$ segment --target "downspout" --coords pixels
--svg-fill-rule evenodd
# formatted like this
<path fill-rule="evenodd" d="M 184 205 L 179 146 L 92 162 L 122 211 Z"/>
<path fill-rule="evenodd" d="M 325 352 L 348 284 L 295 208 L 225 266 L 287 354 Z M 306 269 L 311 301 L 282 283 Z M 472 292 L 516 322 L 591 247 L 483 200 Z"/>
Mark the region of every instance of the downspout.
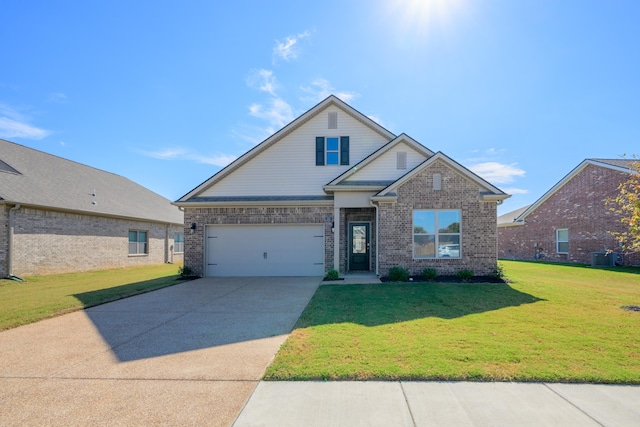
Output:
<path fill-rule="evenodd" d="M 376 220 L 376 237 L 375 262 L 375 272 L 376 276 L 380 277 L 379 270 L 379 216 L 378 205 L 376 204 L 370 199 L 369 202 L 371 206 L 375 208 L 376 216 L 375 214 Z"/>
<path fill-rule="evenodd" d="M 13 278 L 13 247 L 15 220 L 15 212 L 21 208 L 21 204 L 18 203 L 13 207 L 9 209 L 9 226 L 8 243 L 7 266 L 7 278 Z"/>

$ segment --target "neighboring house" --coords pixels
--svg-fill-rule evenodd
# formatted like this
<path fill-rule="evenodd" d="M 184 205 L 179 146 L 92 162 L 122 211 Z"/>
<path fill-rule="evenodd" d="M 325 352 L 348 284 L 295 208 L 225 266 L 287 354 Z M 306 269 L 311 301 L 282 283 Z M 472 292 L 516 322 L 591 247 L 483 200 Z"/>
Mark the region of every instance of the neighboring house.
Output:
<path fill-rule="evenodd" d="M 0 139 L 0 228 L 0 277 L 49 274 L 124 267 L 182 261 L 182 241 L 184 233 L 183 213 L 165 198 L 123 177 Z"/>
<path fill-rule="evenodd" d="M 476 275 L 490 274 L 496 266 L 497 256 L 496 228 L 497 204 L 509 196 L 440 152 L 435 153 L 404 134 L 395 135 L 334 96 L 330 96 L 175 202 L 185 210 L 185 227 L 192 230 L 185 235 L 185 263 L 197 274 L 207 276 L 273 276 L 282 275 L 323 276 L 330 268 L 342 272 L 369 272 L 386 275 L 390 267 L 401 266 L 416 274 L 428 267 L 435 268 L 441 274 L 451 274 L 463 269 L 472 269 Z"/>
<path fill-rule="evenodd" d="M 502 215 L 498 219 L 498 254 L 500 258 L 524 260 L 531 259 L 583 263 L 623 263 L 629 265 L 640 265 L 640 260 L 637 255 L 605 255 L 611 252 L 619 253 L 620 246 L 608 231 L 624 231 L 619 216 L 611 211 L 611 205 L 607 206 L 604 201 L 617 197 L 619 183 L 627 180 L 631 171 L 629 160 L 597 159 L 587 159 L 582 162 L 533 204 L 512 212 Z"/>

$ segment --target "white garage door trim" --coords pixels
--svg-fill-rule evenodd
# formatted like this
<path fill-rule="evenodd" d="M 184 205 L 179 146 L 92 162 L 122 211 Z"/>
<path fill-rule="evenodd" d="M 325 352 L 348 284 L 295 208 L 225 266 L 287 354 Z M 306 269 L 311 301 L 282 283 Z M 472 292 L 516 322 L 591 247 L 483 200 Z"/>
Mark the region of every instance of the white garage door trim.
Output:
<path fill-rule="evenodd" d="M 324 276 L 324 226 L 320 224 L 261 224 L 259 225 L 207 225 L 205 236 L 205 273 L 207 277 L 252 276 Z"/>

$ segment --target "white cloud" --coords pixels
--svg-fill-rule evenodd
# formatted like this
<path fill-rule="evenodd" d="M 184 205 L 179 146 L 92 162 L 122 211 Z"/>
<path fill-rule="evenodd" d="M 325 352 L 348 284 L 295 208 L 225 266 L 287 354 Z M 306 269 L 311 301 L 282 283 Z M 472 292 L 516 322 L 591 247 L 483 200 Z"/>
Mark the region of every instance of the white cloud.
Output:
<path fill-rule="evenodd" d="M 354 92 L 342 91 L 336 91 L 329 81 L 323 78 L 317 78 L 311 82 L 311 86 L 302 86 L 301 90 L 311 95 L 311 101 L 318 102 L 333 94 L 334 95 L 343 101 L 348 103 L 358 96 L 358 94 Z"/>
<path fill-rule="evenodd" d="M 493 184 L 501 184 L 510 183 L 514 181 L 516 177 L 524 177 L 526 172 L 522 169 L 516 167 L 516 164 L 509 165 L 496 162 L 485 162 L 473 165 L 469 167 L 472 171 Z"/>
<path fill-rule="evenodd" d="M 51 134 L 51 131 L 35 127 L 26 123 L 17 121 L 6 117 L 0 117 L 0 137 L 10 139 L 14 138 L 33 139 L 41 139 L 46 137 Z"/>
<path fill-rule="evenodd" d="M 250 115 L 267 121 L 273 129 L 279 129 L 290 122 L 295 118 L 292 108 L 288 103 L 281 98 L 275 97 L 270 100 L 268 105 L 265 105 L 254 103 L 249 108 Z M 270 133 L 275 132 L 272 128 Z"/>
<path fill-rule="evenodd" d="M 67 96 L 63 93 L 60 92 L 56 93 L 51 93 L 47 99 L 47 102 L 54 103 L 62 104 L 66 104 L 68 101 Z"/>
<path fill-rule="evenodd" d="M 287 36 L 282 40 L 276 40 L 276 45 L 273 49 L 274 60 L 278 58 L 282 59 L 286 61 L 297 58 L 299 54 L 298 42 L 301 40 L 310 36 L 310 31 L 305 31 L 296 35 Z"/>
<path fill-rule="evenodd" d="M 260 69 L 258 70 L 253 70 L 247 79 L 247 85 L 253 88 L 257 88 L 261 91 L 269 94 L 275 96 L 276 90 L 278 86 L 276 79 L 271 70 Z"/>
<path fill-rule="evenodd" d="M 504 188 L 502 189 L 505 193 L 513 195 L 520 194 L 528 194 L 529 192 L 529 190 L 517 188 Z"/>
<path fill-rule="evenodd" d="M 379 117 L 372 115 L 368 115 L 367 117 L 375 122 L 381 126 L 385 126 L 383 122 Z"/>
<path fill-rule="evenodd" d="M 237 156 L 225 154 L 205 155 L 197 153 L 183 147 L 171 147 L 167 148 L 163 148 L 156 151 L 151 151 L 137 150 L 143 155 L 157 159 L 164 160 L 181 160 L 192 161 L 198 163 L 207 164 L 222 167 L 226 166 L 237 158 Z"/>

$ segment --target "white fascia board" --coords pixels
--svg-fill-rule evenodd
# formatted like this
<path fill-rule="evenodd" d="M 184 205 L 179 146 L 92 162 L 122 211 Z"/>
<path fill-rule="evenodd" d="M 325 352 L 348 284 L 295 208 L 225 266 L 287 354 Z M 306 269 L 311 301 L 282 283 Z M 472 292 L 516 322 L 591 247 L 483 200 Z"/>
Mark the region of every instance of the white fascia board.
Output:
<path fill-rule="evenodd" d="M 434 152 L 416 141 L 404 133 L 394 138 L 348 170 L 343 173 L 327 184 L 327 186 L 335 185 L 343 181 L 356 172 L 363 169 L 369 164 L 397 145 L 404 142 L 405 143 L 428 158 L 434 155 Z"/>
<path fill-rule="evenodd" d="M 284 200 L 275 200 L 271 201 L 228 201 L 214 202 L 210 201 L 200 202 L 174 202 L 173 204 L 179 207 L 184 208 L 220 207 L 251 207 L 274 206 L 297 206 L 301 207 L 314 206 L 333 206 L 333 200 L 306 200 L 302 201 Z"/>

